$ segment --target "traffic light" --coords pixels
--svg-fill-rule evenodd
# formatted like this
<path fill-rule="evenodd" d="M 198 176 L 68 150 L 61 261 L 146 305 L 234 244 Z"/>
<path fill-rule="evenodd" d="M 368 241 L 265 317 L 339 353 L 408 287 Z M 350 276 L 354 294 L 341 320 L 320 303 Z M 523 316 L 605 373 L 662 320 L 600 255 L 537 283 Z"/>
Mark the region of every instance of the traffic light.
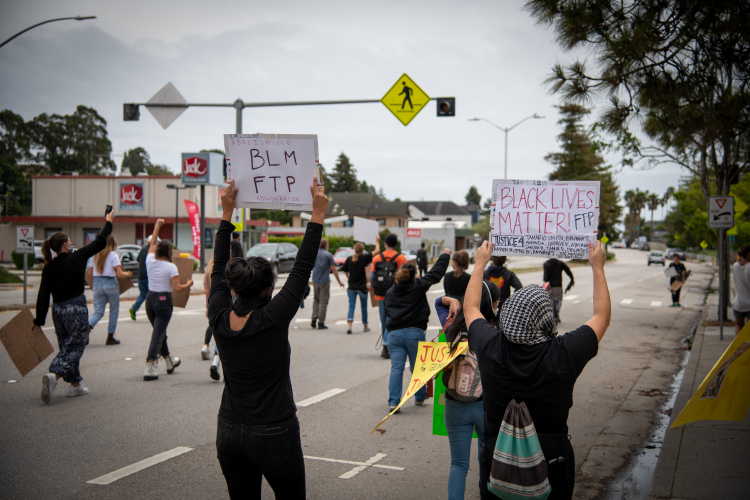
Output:
<path fill-rule="evenodd" d="M 437 116 L 440 117 L 451 116 L 455 116 L 455 98 L 436 98 L 437 106 Z"/>
<path fill-rule="evenodd" d="M 139 105 L 135 104 L 127 104 L 127 103 L 123 105 L 123 117 L 124 121 L 139 121 L 140 112 L 139 111 Z"/>

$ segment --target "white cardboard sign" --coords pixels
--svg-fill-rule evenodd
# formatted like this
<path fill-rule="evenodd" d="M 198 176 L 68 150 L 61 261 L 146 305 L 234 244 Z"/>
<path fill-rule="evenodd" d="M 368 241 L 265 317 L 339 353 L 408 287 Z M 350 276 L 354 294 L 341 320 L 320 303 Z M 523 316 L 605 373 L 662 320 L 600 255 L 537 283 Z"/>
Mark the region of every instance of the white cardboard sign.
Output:
<path fill-rule="evenodd" d="M 245 208 L 291 210 L 312 210 L 312 197 L 309 188 L 312 184 L 314 176 L 318 175 L 318 152 L 317 135 L 279 134 L 224 134 L 227 168 L 227 181 L 235 179 L 235 185 L 238 189 L 237 206 Z"/>
<path fill-rule="evenodd" d="M 494 180 L 493 185 L 493 200 L 490 239 L 493 244 L 493 255 L 518 255 L 572 259 L 589 259 L 588 241 L 596 242 L 598 230 L 600 187 L 600 181 L 546 181 Z"/>
<path fill-rule="evenodd" d="M 376 244 L 376 240 L 379 230 L 379 222 L 355 216 L 354 219 L 354 240 L 355 242 L 359 241 L 365 244 Z"/>

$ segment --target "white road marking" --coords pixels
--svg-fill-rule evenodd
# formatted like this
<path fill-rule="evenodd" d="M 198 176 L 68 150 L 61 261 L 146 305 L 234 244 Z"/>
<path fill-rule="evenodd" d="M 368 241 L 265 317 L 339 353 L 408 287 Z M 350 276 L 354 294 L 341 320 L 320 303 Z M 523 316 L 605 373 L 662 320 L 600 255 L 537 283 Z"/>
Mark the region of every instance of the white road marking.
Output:
<path fill-rule="evenodd" d="M 362 465 L 356 467 L 350 471 L 339 476 L 340 479 L 349 479 L 355 476 L 360 472 L 378 462 L 387 456 L 386 454 L 379 453 L 369 459 Z"/>
<path fill-rule="evenodd" d="M 652 301 L 650 305 L 653 307 L 661 307 L 662 303 L 661 301 Z"/>
<path fill-rule="evenodd" d="M 175 316 L 190 315 L 194 315 L 204 313 L 205 315 L 205 309 L 201 309 L 197 310 L 186 310 L 174 313 L 173 315 Z"/>
<path fill-rule="evenodd" d="M 428 326 L 427 330 L 440 330 L 440 327 L 436 326 Z"/>
<path fill-rule="evenodd" d="M 115 481 L 145 469 L 152 466 L 183 454 L 193 450 L 192 448 L 182 447 L 178 447 L 173 449 L 135 463 L 95 479 L 86 482 L 89 484 L 108 485 Z"/>
<path fill-rule="evenodd" d="M 444 294 L 444 290 L 432 290 L 434 291 L 430 291 L 427 293 L 436 294 Z"/>
<path fill-rule="evenodd" d="M 308 319 L 296 319 L 295 322 L 298 323 L 309 322 L 312 320 Z"/>
<path fill-rule="evenodd" d="M 571 301 L 579 297 L 579 295 L 566 295 L 563 300 L 566 300 Z"/>
<path fill-rule="evenodd" d="M 347 320 L 340 320 L 335 322 L 335 325 L 346 325 L 348 324 Z M 361 324 L 361 321 L 355 321 L 357 320 L 353 321 L 353 325 L 357 325 Z"/>
<path fill-rule="evenodd" d="M 649 279 L 659 276 L 663 276 L 664 275 L 663 272 L 659 272 L 659 273 L 654 274 L 637 280 L 637 282 L 642 282 Z"/>
<path fill-rule="evenodd" d="M 297 403 L 296 402 L 296 406 L 301 407 L 306 407 L 311 405 L 322 401 L 338 394 L 345 392 L 345 389 L 335 388 Z"/>
<path fill-rule="evenodd" d="M 626 298 L 621 301 L 620 300 L 620 304 L 624 305 L 628 305 L 632 303 L 633 303 L 633 299 L 630 299 Z"/>
<path fill-rule="evenodd" d="M 308 456 L 304 456 L 305 459 L 317 460 L 322 461 L 355 465 L 360 465 L 358 466 L 366 465 L 366 463 L 352 461 L 332 459 L 320 457 Z M 384 469 L 401 471 L 405 470 L 405 468 L 393 466 L 379 465 L 374 463 L 370 466 L 372 467 Z"/>
<path fill-rule="evenodd" d="M 571 303 L 573 304 L 578 304 L 582 301 L 576 300 Z"/>
<path fill-rule="evenodd" d="M 346 294 L 348 293 L 344 292 L 342 293 L 334 293 L 330 294 L 331 297 L 336 296 L 348 295 Z"/>

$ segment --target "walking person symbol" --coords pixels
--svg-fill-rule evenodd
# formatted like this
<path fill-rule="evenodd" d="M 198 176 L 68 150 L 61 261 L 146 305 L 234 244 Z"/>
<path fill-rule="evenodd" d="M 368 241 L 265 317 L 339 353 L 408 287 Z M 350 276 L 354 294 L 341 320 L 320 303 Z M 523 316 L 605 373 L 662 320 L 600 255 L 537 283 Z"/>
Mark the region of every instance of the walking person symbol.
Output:
<path fill-rule="evenodd" d="M 405 81 L 401 83 L 403 84 L 403 90 L 398 95 L 404 94 L 405 96 L 402 104 L 402 108 L 400 109 L 404 109 L 407 100 L 410 106 L 410 107 L 413 111 L 413 107 L 411 99 L 411 95 L 413 91 L 413 89 L 407 86 Z"/>

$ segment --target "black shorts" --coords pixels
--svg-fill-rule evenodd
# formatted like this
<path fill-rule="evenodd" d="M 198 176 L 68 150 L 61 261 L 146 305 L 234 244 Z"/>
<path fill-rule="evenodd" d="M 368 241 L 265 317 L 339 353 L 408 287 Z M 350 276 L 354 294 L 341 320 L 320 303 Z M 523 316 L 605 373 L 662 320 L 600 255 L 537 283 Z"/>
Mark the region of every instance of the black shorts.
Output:
<path fill-rule="evenodd" d="M 734 318 L 737 319 L 750 319 L 750 311 L 738 311 L 733 309 Z"/>

